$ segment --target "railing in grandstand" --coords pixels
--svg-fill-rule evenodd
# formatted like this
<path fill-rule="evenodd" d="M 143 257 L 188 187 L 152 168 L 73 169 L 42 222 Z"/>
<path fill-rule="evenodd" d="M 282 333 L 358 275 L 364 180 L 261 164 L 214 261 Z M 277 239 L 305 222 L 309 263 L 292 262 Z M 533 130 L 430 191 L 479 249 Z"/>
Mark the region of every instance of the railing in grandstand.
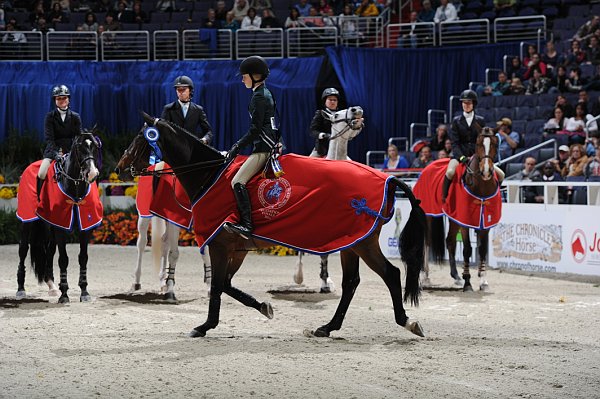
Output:
<path fill-rule="evenodd" d="M 98 36 L 96 32 L 68 31 L 55 31 L 46 33 L 46 60 L 51 61 L 78 60 L 98 61 L 99 57 L 98 50 Z"/>
<path fill-rule="evenodd" d="M 371 167 L 379 169 L 383 165 L 385 157 L 387 153 L 386 151 L 367 151 L 366 156 L 366 164 Z"/>
<path fill-rule="evenodd" d="M 259 55 L 265 58 L 284 58 L 284 31 L 280 28 L 271 28 L 269 29 L 240 29 L 235 32 L 236 48 L 235 47 L 236 59 L 241 59 L 253 55 Z"/>
<path fill-rule="evenodd" d="M 103 32 L 100 37 L 101 45 L 101 57 L 103 61 L 150 61 L 150 36 L 148 31 L 113 31 L 111 32 Z"/>
<path fill-rule="evenodd" d="M 195 29 L 193 30 L 184 30 L 182 34 L 183 50 L 183 60 L 190 60 L 204 59 L 215 60 L 228 60 L 233 59 L 233 32 L 228 29 L 221 29 L 217 30 L 212 33 L 204 29 L 202 30 Z M 212 36 L 214 33 L 215 37 Z"/>
<path fill-rule="evenodd" d="M 500 166 L 511 163 L 513 161 L 519 160 L 526 156 L 535 152 L 543 148 L 553 147 L 554 157 L 556 156 L 558 145 L 557 141 L 554 139 L 550 139 L 543 142 L 528 148 L 523 151 L 516 154 L 510 156 L 495 163 L 498 166 Z M 537 161 L 536 167 L 541 166 L 547 159 Z"/>
<path fill-rule="evenodd" d="M 401 23 L 399 24 L 387 24 L 385 31 L 385 46 L 389 48 L 392 47 L 411 47 L 411 42 L 410 37 L 403 38 L 401 42 L 402 35 L 410 33 L 412 23 Z M 431 22 L 414 23 L 415 27 L 414 32 L 416 36 L 416 41 L 417 47 L 431 47 L 437 45 L 437 40 L 435 28 L 435 23 Z"/>
<path fill-rule="evenodd" d="M 522 187 L 531 187 L 540 186 L 544 187 L 544 200 L 543 204 L 559 204 L 559 193 L 558 191 L 560 187 L 585 190 L 585 195 L 581 202 L 577 201 L 573 203 L 560 204 L 566 206 L 579 206 L 583 205 L 592 206 L 600 206 L 600 182 L 582 181 L 566 181 L 544 182 L 538 182 L 514 180 L 504 180 L 501 185 L 507 188 L 506 203 L 523 203 L 522 192 Z M 538 203 L 526 204 L 529 205 L 542 205 Z"/>
<path fill-rule="evenodd" d="M 336 46 L 338 43 L 338 32 L 336 27 L 312 27 L 310 28 L 289 28 L 286 35 L 287 41 L 286 40 L 287 56 L 290 58 L 314 55 L 321 51 L 326 47 L 331 46 Z"/>
<path fill-rule="evenodd" d="M 0 34 L 0 60 L 40 61 L 44 59 L 44 53 L 43 48 L 44 46 L 42 34 L 41 32 L 26 31 L 6 31 L 1 33 Z"/>
<path fill-rule="evenodd" d="M 180 51 L 179 34 L 177 30 L 158 30 L 153 32 L 152 39 L 154 59 L 164 61 L 175 60 L 179 60 Z"/>
<path fill-rule="evenodd" d="M 429 124 L 421 123 L 411 123 L 409 131 L 409 141 L 407 150 L 412 147 L 414 143 L 416 138 L 420 139 L 429 136 L 430 126 Z"/>
<path fill-rule="evenodd" d="M 495 19 L 493 24 L 494 38 L 494 43 L 527 40 L 536 40 L 538 43 L 538 49 L 540 42 L 546 39 L 547 29 L 546 17 L 543 15 L 538 15 L 534 16 L 510 17 Z"/>
<path fill-rule="evenodd" d="M 427 119 L 428 125 L 427 136 L 431 136 L 433 133 L 433 127 L 441 123 L 445 124 L 449 122 L 448 116 L 445 110 L 433 109 L 429 109 L 427 113 Z"/>
<path fill-rule="evenodd" d="M 443 21 L 439 25 L 439 42 L 441 46 L 446 45 L 490 43 L 490 21 L 487 19 L 473 19 L 471 20 Z"/>
<path fill-rule="evenodd" d="M 402 152 L 402 148 L 404 147 L 404 151 L 409 151 L 410 146 L 409 142 L 409 138 L 405 137 L 390 137 L 388 140 L 388 146 L 394 144 L 392 145 L 396 145 Z"/>
<path fill-rule="evenodd" d="M 485 86 L 489 85 L 492 81 L 497 81 L 498 72 L 499 73 L 503 71 L 506 71 L 506 69 L 503 70 L 495 68 L 486 68 L 485 73 Z"/>

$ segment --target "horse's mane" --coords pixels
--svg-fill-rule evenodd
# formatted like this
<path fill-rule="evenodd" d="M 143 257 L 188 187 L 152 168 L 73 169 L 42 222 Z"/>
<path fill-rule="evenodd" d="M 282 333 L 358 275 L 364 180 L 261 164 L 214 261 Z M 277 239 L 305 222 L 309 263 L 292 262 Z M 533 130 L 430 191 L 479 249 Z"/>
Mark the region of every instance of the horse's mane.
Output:
<path fill-rule="evenodd" d="M 198 137 L 191 132 L 184 128 L 178 125 L 173 122 L 160 119 L 176 131 L 176 133 L 181 134 L 185 134 L 190 141 L 193 145 L 192 152 L 192 158 L 199 152 L 203 157 L 209 156 L 210 159 L 224 159 L 224 157 L 219 151 L 212 147 L 208 145 L 203 143 Z"/>

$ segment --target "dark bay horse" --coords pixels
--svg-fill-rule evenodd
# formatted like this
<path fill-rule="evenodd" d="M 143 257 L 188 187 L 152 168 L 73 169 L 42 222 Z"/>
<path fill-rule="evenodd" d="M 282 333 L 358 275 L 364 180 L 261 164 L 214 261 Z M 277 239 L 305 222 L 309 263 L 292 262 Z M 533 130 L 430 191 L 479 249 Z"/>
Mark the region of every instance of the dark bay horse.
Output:
<path fill-rule="evenodd" d="M 97 199 L 99 207 L 94 208 L 96 212 L 93 216 L 97 218 L 99 212 L 101 221 L 102 208 L 98 198 L 94 198 L 90 196 L 98 197 L 97 190 L 92 190 L 91 184 L 95 181 L 98 175 L 97 163 L 100 155 L 100 142 L 90 131 L 84 131 L 74 139 L 70 153 L 65 157 L 63 161 L 56 164 L 54 178 L 56 182 L 50 182 L 50 174 L 44 184 L 44 190 L 47 190 L 49 184 L 58 184 L 60 190 L 66 195 L 66 199 L 59 208 L 64 209 L 67 205 L 80 210 L 78 218 L 75 211 L 71 213 L 71 228 L 61 227 L 44 218 L 48 223 L 51 234 L 39 234 L 42 240 L 41 244 L 32 246 L 31 255 L 34 271 L 39 281 L 48 279 L 52 269 L 53 260 L 57 246 L 59 251 L 60 285 L 61 296 L 58 303 L 66 303 L 70 302 L 67 292 L 69 288 L 67 280 L 67 271 L 69 260 L 66 248 L 67 232 L 77 224 L 78 229 L 80 249 L 78 257 L 80 267 L 79 286 L 81 290 L 80 299 L 83 302 L 91 301 L 91 297 L 87 290 L 87 268 L 88 256 L 87 249 L 91 235 L 91 229 L 99 224 L 95 222 L 91 214 L 84 214 L 83 207 L 86 203 L 91 204 L 93 199 Z M 41 224 L 36 224 L 33 228 L 46 228 Z M 89 220 L 84 220 L 84 215 L 90 216 Z"/>
<path fill-rule="evenodd" d="M 486 127 L 482 131 L 477 138 L 475 154 L 470 160 L 462 179 L 467 190 L 482 201 L 486 201 L 495 196 L 499 189 L 499 182 L 494 176 L 494 160 L 496 156 L 498 147 L 498 138 L 491 129 Z M 457 243 L 457 233 L 461 233 L 463 245 L 463 257 L 464 261 L 462 277 L 464 280 L 463 291 L 473 291 L 470 279 L 470 259 L 472 255 L 472 248 L 470 240 L 470 228 L 449 218 L 449 226 L 445 241 L 448 252 L 451 275 L 456 281 L 460 281 L 456 265 L 455 255 Z M 478 276 L 480 280 L 480 290 L 485 291 L 490 288 L 486 278 L 489 228 L 476 228 L 477 245 L 479 257 Z M 434 261 L 440 264 L 444 257 L 444 239 L 442 218 L 433 218 L 431 222 L 430 243 Z M 457 204 L 457 206 L 467 206 L 467 204 Z M 459 179 L 458 172 L 454 179 Z"/>
<path fill-rule="evenodd" d="M 391 295 L 396 323 L 416 335 L 423 336 L 423 331 L 418 321 L 409 321 L 403 306 L 402 288 L 400 278 L 400 270 L 386 259 L 379 246 L 378 239 L 381 228 L 380 222 L 366 237 L 352 246 L 341 251 L 341 260 L 343 272 L 341 300 L 332 320 L 314 331 L 314 336 L 327 337 L 332 331 L 339 330 L 359 282 L 359 258 L 363 259 L 367 265 L 383 279 Z M 175 125 L 160 119 L 155 119 L 144 113 L 144 119 L 147 124 L 157 128 L 160 136 L 157 142 L 165 161 L 171 166 L 193 203 L 200 198 L 225 165 L 225 157 L 218 151 L 203 144 L 190 133 Z M 210 242 L 210 256 L 213 270 L 207 321 L 195 328 L 188 334 L 192 337 L 204 337 L 208 331 L 218 326 L 222 292 L 226 294 L 269 318 L 273 317 L 273 307 L 267 302 L 261 302 L 232 285 L 232 278 L 241 266 L 249 249 L 272 246 L 272 243 L 255 238 L 247 240 L 236 234 L 229 233 L 224 229 L 219 229 Z M 402 258 L 407 266 L 406 287 L 404 295 L 404 302 L 410 300 L 412 304 L 418 305 L 420 292 L 419 275 L 424 265 L 425 232 L 426 228 L 425 216 L 410 188 L 402 181 L 395 178 L 388 188 L 392 196 L 397 186 L 403 190 L 411 201 L 412 209 L 411 214 L 400 240 Z M 305 162 L 319 162 L 321 161 L 307 158 Z"/>

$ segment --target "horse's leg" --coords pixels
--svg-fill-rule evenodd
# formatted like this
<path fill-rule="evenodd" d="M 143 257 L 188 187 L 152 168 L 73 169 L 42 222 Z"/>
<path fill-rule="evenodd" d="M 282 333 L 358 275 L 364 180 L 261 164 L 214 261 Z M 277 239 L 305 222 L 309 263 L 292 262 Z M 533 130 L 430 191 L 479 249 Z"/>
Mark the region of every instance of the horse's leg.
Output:
<path fill-rule="evenodd" d="M 201 254 L 203 260 L 204 272 L 204 282 L 207 286 L 209 296 L 210 295 L 210 291 L 211 285 L 212 275 L 210 255 L 209 246 L 205 246 Z"/>
<path fill-rule="evenodd" d="M 179 257 L 179 251 L 178 247 L 180 230 L 178 226 L 167 222 L 166 224 L 165 233 L 163 241 L 163 246 L 167 248 L 167 255 L 168 263 L 166 285 L 165 300 L 170 301 L 176 301 L 176 298 L 174 290 L 176 265 Z"/>
<path fill-rule="evenodd" d="M 167 275 L 166 271 L 167 267 L 168 248 L 164 241 L 166 230 L 166 221 L 158 217 L 151 217 L 152 235 L 151 234 L 152 241 L 151 249 L 154 267 L 154 270 L 158 273 L 159 283 L 159 291 L 162 293 L 166 292 L 166 281 Z"/>
<path fill-rule="evenodd" d="M 294 274 L 293 279 L 295 283 L 299 285 L 302 284 L 303 280 L 303 266 L 302 259 L 304 254 L 301 250 L 298 253 L 298 258 L 296 266 L 296 271 Z"/>
<path fill-rule="evenodd" d="M 328 255 L 321 255 L 321 260 L 320 265 L 321 269 L 320 274 L 321 282 L 321 286 L 320 293 L 330 293 L 335 291 L 335 285 L 332 280 L 329 276 L 328 271 Z"/>
<path fill-rule="evenodd" d="M 450 270 L 450 276 L 455 280 L 455 285 L 462 286 L 463 283 L 461 278 L 458 273 L 456 265 L 456 256 L 455 258 L 456 250 L 456 240 L 457 234 L 459 230 L 459 225 L 450 221 L 448 234 L 446 238 L 446 246 L 448 251 Z"/>
<path fill-rule="evenodd" d="M 470 282 L 470 259 L 472 255 L 472 248 L 470 240 L 469 229 L 462 227 L 460 228 L 463 240 L 463 258 L 464 262 L 463 269 L 463 277 L 464 281 L 463 292 L 469 292 L 474 291 Z"/>
<path fill-rule="evenodd" d="M 432 217 L 428 216 L 426 218 L 427 227 L 427 231 L 425 247 L 425 252 L 428 256 L 428 261 L 425 263 L 423 271 L 421 272 L 420 279 L 422 286 L 431 286 L 431 281 L 429 275 L 430 270 L 429 269 L 429 261 L 434 260 L 432 245 Z M 399 235 L 395 236 L 399 238 Z"/>
<path fill-rule="evenodd" d="M 90 230 L 86 231 L 80 231 L 79 235 L 80 243 L 80 250 L 78 258 L 80 267 L 79 282 L 78 284 L 81 290 L 80 299 L 81 302 L 90 302 L 92 299 L 91 295 L 88 293 L 87 288 L 88 283 L 87 278 L 88 247 L 90 235 Z"/>
<path fill-rule="evenodd" d="M 488 238 L 489 230 L 478 230 L 477 233 L 477 242 L 478 250 L 480 261 L 478 272 L 478 276 L 480 279 L 480 290 L 485 291 L 489 291 L 489 285 L 486 279 L 487 256 L 488 252 Z"/>
<path fill-rule="evenodd" d="M 56 251 L 56 244 L 55 237 L 53 233 L 53 228 L 49 226 L 49 238 L 48 245 L 46 253 L 45 274 L 46 276 L 45 281 L 49 288 L 48 295 L 53 297 L 58 296 L 60 292 L 59 287 L 55 285 L 54 270 L 54 258 Z"/>
<path fill-rule="evenodd" d="M 133 274 L 134 280 L 130 290 L 131 292 L 141 290 L 141 280 L 142 264 L 143 254 L 148 241 L 147 235 L 150 224 L 151 218 L 144 217 L 138 216 L 138 224 L 137 222 L 138 238 L 136 243 L 137 249 L 137 260 L 136 267 Z"/>
<path fill-rule="evenodd" d="M 26 297 L 26 293 L 24 285 L 26 273 L 25 262 L 29 249 L 30 227 L 30 223 L 22 223 L 21 227 L 19 245 L 19 261 L 17 275 L 17 281 L 18 287 L 16 295 L 16 299 L 21 299 Z"/>
<path fill-rule="evenodd" d="M 67 270 L 69 261 L 66 249 L 66 233 L 56 228 L 51 228 L 53 229 L 56 242 L 56 246 L 58 247 L 59 257 L 58 261 L 59 265 L 60 273 L 60 283 L 59 285 L 61 293 L 58 302 L 63 304 L 70 302 L 67 292 L 69 288 L 68 284 L 67 275 Z"/>

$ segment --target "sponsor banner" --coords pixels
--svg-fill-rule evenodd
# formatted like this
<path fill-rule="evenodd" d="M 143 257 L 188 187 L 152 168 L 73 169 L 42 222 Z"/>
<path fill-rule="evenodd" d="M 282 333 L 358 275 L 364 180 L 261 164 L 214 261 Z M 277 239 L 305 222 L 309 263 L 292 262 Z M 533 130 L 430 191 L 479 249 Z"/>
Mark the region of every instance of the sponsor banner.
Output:
<path fill-rule="evenodd" d="M 590 206 L 573 206 L 557 205 L 535 206 L 523 204 L 504 204 L 501 222 L 496 227 L 490 230 L 489 243 L 489 266 L 543 272 L 558 272 L 600 275 L 600 207 Z"/>
<path fill-rule="evenodd" d="M 410 215 L 411 208 L 410 203 L 407 199 L 396 199 L 394 216 L 387 224 L 383 225 L 379 239 L 379 243 L 383 253 L 388 258 L 400 258 L 398 247 L 399 241 L 399 236 Z"/>

